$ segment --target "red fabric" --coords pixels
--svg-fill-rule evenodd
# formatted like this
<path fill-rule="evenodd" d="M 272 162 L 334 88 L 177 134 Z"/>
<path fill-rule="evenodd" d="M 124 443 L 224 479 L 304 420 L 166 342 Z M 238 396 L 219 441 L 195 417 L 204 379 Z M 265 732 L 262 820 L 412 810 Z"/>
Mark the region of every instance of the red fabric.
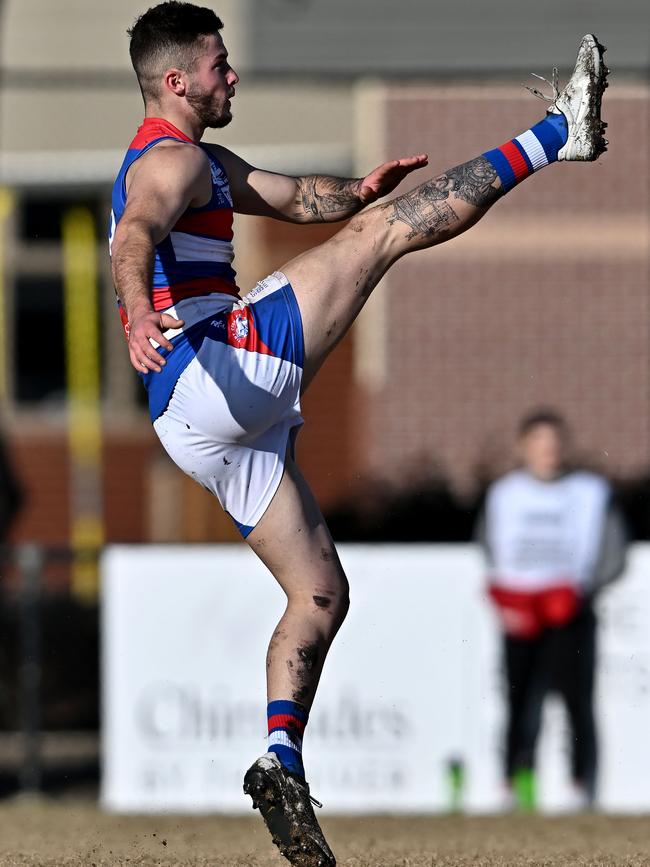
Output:
<path fill-rule="evenodd" d="M 277 714 L 268 718 L 268 730 L 269 734 L 276 729 L 287 729 L 295 731 L 301 736 L 304 734 L 305 723 L 293 715 L 287 714 Z"/>
<path fill-rule="evenodd" d="M 125 336 L 128 342 L 130 332 L 130 324 L 127 317 L 126 311 L 122 303 L 118 301 L 118 309 L 119 313 Z"/>
<path fill-rule="evenodd" d="M 206 237 L 215 238 L 220 240 L 231 241 L 233 237 L 233 211 L 229 208 L 220 208 L 206 211 L 186 211 L 179 219 L 172 230 L 190 233 L 196 233 Z"/>
<path fill-rule="evenodd" d="M 266 344 L 260 338 L 249 307 L 249 309 L 244 311 L 236 309 L 227 315 L 227 340 L 228 344 L 237 348 L 242 348 L 248 351 L 272 356 L 274 354 Z M 243 320 L 246 324 L 243 334 L 238 338 L 237 331 L 238 320 Z"/>
<path fill-rule="evenodd" d="M 129 149 L 140 150 L 153 140 L 165 137 L 170 137 L 195 144 L 192 139 L 168 121 L 162 118 L 146 117 L 138 129 L 135 137 L 131 143 Z"/>
<path fill-rule="evenodd" d="M 577 614 L 580 604 L 580 596 L 571 584 L 559 584 L 536 592 L 520 592 L 507 589 L 494 585 L 489 586 L 489 595 L 496 606 L 501 617 L 503 628 L 511 636 L 529 639 L 537 638 L 547 627 L 560 627 L 570 622 Z"/>
<path fill-rule="evenodd" d="M 188 297 L 206 295 L 216 292 L 238 297 L 237 287 L 229 281 L 218 277 L 193 278 L 170 287 L 153 287 L 152 292 L 152 299 L 154 310 L 159 311 L 169 307 Z"/>
<path fill-rule="evenodd" d="M 499 148 L 508 161 L 518 181 L 526 177 L 531 173 L 525 159 L 514 141 L 509 141 Z"/>

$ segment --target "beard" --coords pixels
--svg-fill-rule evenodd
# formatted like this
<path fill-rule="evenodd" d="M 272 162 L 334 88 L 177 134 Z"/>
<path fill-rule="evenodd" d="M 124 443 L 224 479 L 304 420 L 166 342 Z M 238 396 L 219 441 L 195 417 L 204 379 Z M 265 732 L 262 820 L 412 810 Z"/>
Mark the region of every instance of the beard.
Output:
<path fill-rule="evenodd" d="M 232 120 L 232 115 L 229 109 L 215 105 L 214 98 L 208 93 L 204 91 L 198 86 L 193 86 L 186 92 L 186 99 L 188 103 L 194 110 L 198 119 L 205 128 L 222 128 L 228 125 Z"/>

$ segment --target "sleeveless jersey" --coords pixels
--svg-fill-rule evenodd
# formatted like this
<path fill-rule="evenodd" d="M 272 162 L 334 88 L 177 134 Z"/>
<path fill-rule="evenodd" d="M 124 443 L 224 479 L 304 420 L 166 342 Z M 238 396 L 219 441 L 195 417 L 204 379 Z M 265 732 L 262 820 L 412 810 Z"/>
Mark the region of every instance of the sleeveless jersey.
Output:
<path fill-rule="evenodd" d="M 153 273 L 152 302 L 155 310 L 160 311 L 172 306 L 185 298 L 220 293 L 238 297 L 235 272 L 231 265 L 234 255 L 232 240 L 233 206 L 227 175 L 222 164 L 205 146 L 198 143 L 210 161 L 212 192 L 211 200 L 205 206 L 188 208 L 163 240 L 156 245 Z M 127 197 L 125 182 L 127 171 L 134 162 L 160 141 L 169 139 L 197 146 L 192 140 L 165 119 L 147 117 L 143 122 L 129 147 L 113 187 L 109 242 L 110 248 L 116 227 L 124 213 Z M 121 318 L 128 335 L 128 324 L 123 306 L 119 304 Z"/>

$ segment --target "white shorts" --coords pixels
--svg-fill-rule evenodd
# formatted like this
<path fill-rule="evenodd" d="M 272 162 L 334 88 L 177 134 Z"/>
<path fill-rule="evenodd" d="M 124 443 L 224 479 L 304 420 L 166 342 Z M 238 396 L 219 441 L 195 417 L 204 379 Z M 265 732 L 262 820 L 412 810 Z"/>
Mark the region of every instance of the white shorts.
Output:
<path fill-rule="evenodd" d="M 291 449 L 303 420 L 300 413 L 300 389 L 304 355 L 302 321 L 292 288 L 283 274 L 277 272 L 262 281 L 242 300 L 221 294 L 186 299 L 165 311 L 185 321 L 182 330 L 166 332 L 175 349 L 169 353 L 160 346 L 157 350 L 168 360 L 161 373 L 150 372 L 144 376 L 154 429 L 171 458 L 185 472 L 215 495 L 245 538 L 265 512 L 282 478 L 287 448 Z"/>

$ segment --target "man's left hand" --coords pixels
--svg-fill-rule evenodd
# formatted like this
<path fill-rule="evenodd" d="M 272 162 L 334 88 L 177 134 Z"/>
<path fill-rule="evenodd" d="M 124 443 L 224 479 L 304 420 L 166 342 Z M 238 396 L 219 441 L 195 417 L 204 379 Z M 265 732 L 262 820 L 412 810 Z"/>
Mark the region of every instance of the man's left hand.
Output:
<path fill-rule="evenodd" d="M 359 198 L 363 205 L 369 204 L 393 191 L 409 173 L 415 170 L 425 167 L 428 163 L 428 157 L 425 153 L 415 156 L 386 162 L 375 169 L 362 180 L 359 193 Z"/>

